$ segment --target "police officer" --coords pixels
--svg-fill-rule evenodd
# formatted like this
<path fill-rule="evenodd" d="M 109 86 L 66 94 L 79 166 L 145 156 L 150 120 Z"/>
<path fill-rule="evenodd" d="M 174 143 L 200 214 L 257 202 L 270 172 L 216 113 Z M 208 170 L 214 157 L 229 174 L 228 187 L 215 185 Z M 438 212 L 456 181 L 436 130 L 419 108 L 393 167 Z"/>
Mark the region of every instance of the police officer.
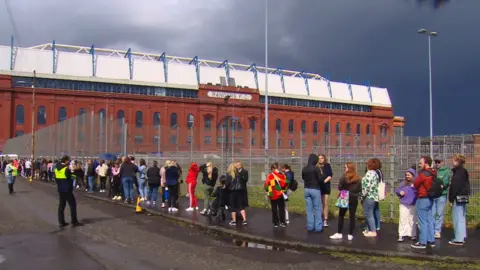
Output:
<path fill-rule="evenodd" d="M 73 192 L 73 183 L 71 170 L 69 168 L 69 156 L 64 156 L 61 160 L 56 166 L 54 170 L 55 180 L 56 180 L 59 196 L 58 219 L 61 229 L 69 224 L 65 222 L 64 212 L 67 201 L 70 207 L 71 217 L 71 221 L 73 226 L 79 226 L 83 225 L 77 220 L 76 201 Z"/>
<path fill-rule="evenodd" d="M 9 194 L 11 195 L 16 192 L 14 192 L 14 185 L 16 176 L 18 175 L 18 171 L 17 167 L 14 166 L 14 161 L 12 160 L 10 160 L 5 170 L 6 175 L 8 184 Z"/>

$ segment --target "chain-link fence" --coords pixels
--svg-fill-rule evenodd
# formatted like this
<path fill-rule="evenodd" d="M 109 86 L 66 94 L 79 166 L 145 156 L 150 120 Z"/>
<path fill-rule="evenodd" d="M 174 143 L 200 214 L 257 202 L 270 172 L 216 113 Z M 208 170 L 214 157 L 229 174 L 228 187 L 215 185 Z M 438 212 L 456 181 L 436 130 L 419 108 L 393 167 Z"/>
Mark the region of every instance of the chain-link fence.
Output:
<path fill-rule="evenodd" d="M 231 161 L 241 161 L 250 172 L 250 196 L 264 201 L 262 187 L 266 165 L 276 161 L 282 164 L 289 164 L 299 179 L 302 167 L 306 165 L 310 153 L 325 153 L 333 169 L 332 190 L 336 188 L 346 162 L 354 162 L 357 166 L 359 173 L 363 174 L 367 160 L 372 157 L 378 157 L 382 162 L 382 168 L 387 184 L 388 199 L 380 204 L 383 219 L 398 220 L 398 199 L 394 192 L 403 179 L 405 171 L 412 166 L 416 166 L 420 156 L 430 154 L 429 138 L 407 137 L 401 133 L 364 136 L 347 133 L 340 134 L 294 131 L 289 129 L 287 133 L 277 131 L 270 134 L 268 140 L 264 139 L 263 130 L 243 129 L 232 121 L 231 125 L 221 124 L 217 126 L 197 128 L 193 122 L 183 128 L 176 126 L 164 126 L 159 124 L 147 125 L 140 123 L 126 123 L 123 118 L 119 119 L 108 118 L 101 114 L 83 114 L 38 130 L 35 134 L 34 152 L 35 158 L 44 158 L 54 160 L 63 155 L 68 155 L 77 160 L 84 162 L 88 159 L 101 157 L 105 153 L 111 153 L 116 156 L 128 154 L 133 155 L 138 159 L 143 158 L 150 164 L 155 160 L 162 164 L 167 159 L 174 159 L 184 168 L 188 168 L 190 162 L 205 163 L 211 160 L 223 174 Z M 466 158 L 470 177 L 472 196 L 467 215 L 469 224 L 480 224 L 480 148 L 472 135 L 434 137 L 434 155 L 443 157 L 446 161 L 447 166 L 451 166 L 451 157 L 455 154 L 463 154 Z M 3 152 L 28 158 L 32 156 L 32 134 L 26 134 L 7 141 Z M 330 203 L 334 209 L 336 191 L 332 191 Z M 268 158 L 264 149 L 265 141 L 269 144 Z M 303 204 L 302 198 L 298 195 L 298 199 Z M 447 220 L 451 214 L 447 211 Z"/>

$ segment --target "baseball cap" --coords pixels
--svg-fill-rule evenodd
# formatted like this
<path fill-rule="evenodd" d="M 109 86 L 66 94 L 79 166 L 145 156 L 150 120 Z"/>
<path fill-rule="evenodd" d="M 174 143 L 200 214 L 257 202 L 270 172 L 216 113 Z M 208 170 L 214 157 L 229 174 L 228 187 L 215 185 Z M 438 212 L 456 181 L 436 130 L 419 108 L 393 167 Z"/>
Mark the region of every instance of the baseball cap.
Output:
<path fill-rule="evenodd" d="M 435 162 L 439 161 L 438 162 L 444 161 L 444 160 L 443 156 L 439 156 L 441 155 L 437 156 L 436 156 L 434 160 Z"/>

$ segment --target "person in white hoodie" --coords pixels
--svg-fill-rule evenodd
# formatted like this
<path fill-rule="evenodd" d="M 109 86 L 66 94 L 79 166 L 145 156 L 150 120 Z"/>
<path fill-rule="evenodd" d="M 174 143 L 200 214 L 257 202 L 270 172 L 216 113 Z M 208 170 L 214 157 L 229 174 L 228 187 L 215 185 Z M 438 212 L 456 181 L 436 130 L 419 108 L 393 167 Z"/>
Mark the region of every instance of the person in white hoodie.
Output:
<path fill-rule="evenodd" d="M 98 165 L 96 169 L 96 173 L 99 175 L 100 181 L 100 192 L 102 192 L 102 193 L 106 191 L 106 184 L 107 176 L 108 166 L 106 165 L 104 160 L 101 160 L 99 165 Z"/>

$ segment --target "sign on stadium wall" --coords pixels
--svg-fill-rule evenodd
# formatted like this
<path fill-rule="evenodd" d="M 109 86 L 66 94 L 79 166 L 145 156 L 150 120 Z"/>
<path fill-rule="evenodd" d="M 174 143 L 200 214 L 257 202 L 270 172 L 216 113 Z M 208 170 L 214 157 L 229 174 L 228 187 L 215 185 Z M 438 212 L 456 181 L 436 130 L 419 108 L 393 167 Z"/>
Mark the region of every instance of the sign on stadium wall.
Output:
<path fill-rule="evenodd" d="M 226 92 L 209 91 L 207 94 L 208 97 L 215 98 L 226 98 L 228 95 L 231 99 L 246 100 L 252 100 L 252 96 L 249 94 L 238 93 Z"/>

